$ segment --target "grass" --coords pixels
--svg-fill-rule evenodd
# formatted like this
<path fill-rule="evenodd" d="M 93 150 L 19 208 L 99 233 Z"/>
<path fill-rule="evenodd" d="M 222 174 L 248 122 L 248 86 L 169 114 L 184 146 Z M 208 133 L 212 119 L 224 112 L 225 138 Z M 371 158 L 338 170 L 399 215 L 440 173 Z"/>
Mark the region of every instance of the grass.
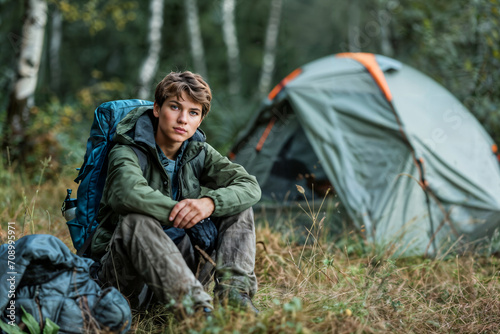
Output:
<path fill-rule="evenodd" d="M 310 225 L 303 228 L 308 242 L 293 233 L 284 233 L 270 227 L 270 223 L 264 219 L 257 220 L 257 247 L 256 272 L 260 288 L 253 300 L 261 312 L 258 316 L 220 308 L 208 320 L 200 316 L 178 322 L 172 315 L 159 309 L 134 314 L 132 329 L 138 333 L 391 333 L 500 333 L 500 284 L 499 275 L 500 261 L 497 257 L 472 254 L 459 257 L 450 256 L 440 259 L 418 257 L 391 259 L 390 254 L 375 253 L 358 232 L 346 231 L 336 239 L 329 236 L 329 218 L 321 220 L 317 213 L 304 206 L 304 215 L 310 215 Z M 76 188 L 71 176 L 62 176 L 50 182 L 27 182 L 11 168 L 0 170 L 0 194 L 1 208 L 0 242 L 6 242 L 6 222 L 15 220 L 18 238 L 29 233 L 49 233 L 58 237 L 72 249 L 71 242 L 60 208 L 68 187 Z M 45 168 L 50 168 L 50 160 L 45 162 Z"/>

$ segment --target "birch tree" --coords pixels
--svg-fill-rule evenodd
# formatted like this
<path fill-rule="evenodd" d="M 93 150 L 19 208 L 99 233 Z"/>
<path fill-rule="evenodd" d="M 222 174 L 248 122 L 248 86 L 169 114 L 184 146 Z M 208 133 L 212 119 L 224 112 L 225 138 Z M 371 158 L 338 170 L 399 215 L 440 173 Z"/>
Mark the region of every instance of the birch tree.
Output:
<path fill-rule="evenodd" d="M 229 91 L 231 95 L 238 95 L 240 91 L 240 73 L 239 50 L 235 22 L 235 0 L 222 0 L 223 33 L 223 37 L 227 50 L 228 63 L 229 85 L 230 83 Z"/>
<path fill-rule="evenodd" d="M 390 41 L 391 36 L 391 32 L 389 26 L 381 24 L 381 48 L 382 54 L 391 57 L 394 55 L 394 51 L 392 45 Z"/>
<path fill-rule="evenodd" d="M 274 71 L 277 46 L 278 33 L 279 31 L 282 4 L 282 0 L 272 0 L 268 23 L 266 31 L 265 47 L 260 78 L 258 89 L 259 95 L 262 97 L 269 91 L 271 83 L 272 75 Z"/>
<path fill-rule="evenodd" d="M 25 0 L 25 16 L 22 29 L 22 38 L 20 46 L 17 68 L 16 78 L 11 92 L 7 109 L 7 118 L 4 124 L 4 129 L 3 148 L 7 147 L 23 141 L 25 137 L 24 131 L 29 118 L 29 107 L 34 104 L 34 94 L 36 89 L 41 58 L 46 24 L 47 20 L 47 4 L 45 0 Z"/>
<path fill-rule="evenodd" d="M 149 31 L 148 36 L 149 48 L 147 56 L 141 67 L 139 74 L 139 89 L 138 96 L 142 99 L 148 99 L 151 95 L 151 85 L 158 67 L 161 48 L 161 30 L 163 23 L 163 16 L 164 0 L 151 0 L 150 5 L 151 16 L 149 22 Z"/>
<path fill-rule="evenodd" d="M 60 52 L 62 40 L 62 16 L 61 12 L 57 9 L 55 9 L 52 15 L 51 24 L 51 34 L 49 50 L 50 66 L 50 70 L 51 86 L 54 91 L 58 91 L 60 87 L 61 70 L 60 63 Z"/>
<path fill-rule="evenodd" d="M 360 16 L 359 5 L 358 0 L 352 0 L 349 2 L 348 13 L 348 44 L 349 52 L 357 52 L 361 51 L 361 41 L 360 20 Z"/>
<path fill-rule="evenodd" d="M 188 30 L 190 38 L 190 44 L 193 60 L 195 72 L 196 72 L 206 79 L 207 79 L 207 71 L 205 61 L 204 49 L 203 44 L 199 20 L 198 10 L 196 0 L 186 0 L 185 3 L 186 8 L 187 22 Z"/>
<path fill-rule="evenodd" d="M 394 55 L 394 50 L 391 41 L 391 37 L 390 22 L 392 18 L 392 14 L 387 10 L 385 9 L 386 5 L 386 1 L 379 1 L 378 5 L 379 9 L 377 13 L 377 17 L 380 28 L 380 47 L 383 55 L 391 57 Z"/>

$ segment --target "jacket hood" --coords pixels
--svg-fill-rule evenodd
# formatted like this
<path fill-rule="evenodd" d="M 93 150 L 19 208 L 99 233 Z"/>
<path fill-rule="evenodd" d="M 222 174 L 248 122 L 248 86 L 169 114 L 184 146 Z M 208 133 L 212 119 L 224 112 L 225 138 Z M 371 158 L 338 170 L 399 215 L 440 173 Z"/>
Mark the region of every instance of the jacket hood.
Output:
<path fill-rule="evenodd" d="M 115 142 L 129 145 L 134 144 L 140 146 L 145 146 L 149 148 L 156 149 L 155 134 L 157 128 L 158 122 L 157 118 L 153 114 L 153 108 L 149 107 L 138 107 L 130 112 L 123 120 L 119 122 L 114 139 Z M 206 141 L 206 137 L 203 131 L 198 128 L 192 137 L 186 140 L 189 142 L 192 141 L 204 142 Z"/>

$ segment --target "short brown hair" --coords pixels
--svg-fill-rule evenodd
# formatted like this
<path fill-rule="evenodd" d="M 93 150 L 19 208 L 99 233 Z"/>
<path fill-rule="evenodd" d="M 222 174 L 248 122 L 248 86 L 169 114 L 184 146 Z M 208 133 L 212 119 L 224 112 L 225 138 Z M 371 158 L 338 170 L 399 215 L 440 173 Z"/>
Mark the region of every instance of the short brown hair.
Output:
<path fill-rule="evenodd" d="M 202 118 L 206 116 L 210 110 L 210 104 L 212 97 L 211 90 L 209 86 L 198 73 L 196 74 L 189 71 L 182 72 L 172 72 L 165 76 L 162 81 L 158 83 L 155 92 L 155 103 L 161 107 L 168 97 L 175 96 L 179 99 L 184 91 L 194 102 L 201 104 L 202 108 Z"/>

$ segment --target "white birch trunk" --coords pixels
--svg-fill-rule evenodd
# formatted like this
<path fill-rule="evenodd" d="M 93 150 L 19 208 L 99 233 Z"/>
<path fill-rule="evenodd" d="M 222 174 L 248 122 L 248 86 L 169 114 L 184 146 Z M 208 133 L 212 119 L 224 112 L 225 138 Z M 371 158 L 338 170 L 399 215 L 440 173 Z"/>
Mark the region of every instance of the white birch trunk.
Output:
<path fill-rule="evenodd" d="M 163 16 L 164 0 L 151 0 L 150 5 L 151 16 L 149 23 L 149 32 L 148 36 L 149 48 L 147 57 L 141 67 L 139 74 L 139 90 L 138 94 L 139 98 L 144 99 L 151 98 L 152 94 L 152 89 L 151 85 L 155 76 L 158 66 L 161 48 L 161 31 L 163 23 Z"/>
<path fill-rule="evenodd" d="M 7 110 L 7 119 L 4 125 L 4 130 L 3 147 L 10 146 L 12 136 L 20 137 L 22 141 L 24 137 L 24 127 L 29 118 L 28 101 L 34 105 L 34 95 L 37 84 L 42 52 L 43 48 L 45 30 L 47 19 L 47 4 L 45 0 L 27 0 L 25 3 L 26 13 L 22 29 L 22 39 L 20 45 L 20 49 L 16 77 L 10 96 L 9 104 Z"/>
<path fill-rule="evenodd" d="M 382 54 L 386 56 L 391 57 L 394 55 L 394 51 L 392 45 L 390 41 L 390 31 L 389 26 L 387 26 L 381 25 L 381 48 Z"/>
<path fill-rule="evenodd" d="M 348 17 L 348 42 L 349 52 L 361 52 L 361 46 L 360 17 L 360 12 L 358 8 L 359 4 L 357 0 L 352 0 L 349 2 Z"/>
<path fill-rule="evenodd" d="M 383 55 L 390 57 L 394 56 L 394 50 L 391 41 L 390 42 L 391 36 L 390 25 L 389 25 L 391 18 L 388 12 L 384 10 L 380 10 L 378 14 L 378 19 L 380 27 L 381 39 L 381 50 Z"/>
<path fill-rule="evenodd" d="M 207 71 L 205 61 L 204 50 L 200 26 L 199 22 L 199 18 L 196 0 L 185 0 L 187 20 L 188 30 L 190 38 L 190 43 L 194 66 L 195 72 L 201 75 L 204 79 L 208 79 L 207 76 Z"/>
<path fill-rule="evenodd" d="M 45 0 L 27 0 L 26 17 L 23 25 L 22 36 L 22 40 L 18 68 L 18 78 L 14 87 L 14 97 L 18 100 L 26 99 L 34 94 L 37 82 L 43 46 L 45 30 L 47 19 L 47 4 Z"/>
<path fill-rule="evenodd" d="M 269 19 L 266 32 L 265 47 L 263 58 L 261 74 L 258 89 L 259 94 L 261 97 L 268 93 L 271 84 L 272 76 L 275 66 L 275 61 L 276 55 L 278 34 L 280 25 L 280 21 L 282 4 L 282 0 L 272 0 L 271 5 Z"/>
<path fill-rule="evenodd" d="M 223 23 L 223 38 L 226 45 L 228 59 L 229 81 L 230 86 L 229 89 L 230 94 L 235 95 L 239 94 L 240 90 L 240 74 L 239 51 L 238 43 L 235 24 L 235 0 L 222 0 Z"/>
<path fill-rule="evenodd" d="M 51 88 L 56 91 L 60 88 L 61 69 L 60 64 L 60 50 L 62 42 L 62 16 L 61 12 L 57 9 L 55 9 L 52 16 L 51 33 L 50 44 L 49 49 L 50 67 Z"/>

